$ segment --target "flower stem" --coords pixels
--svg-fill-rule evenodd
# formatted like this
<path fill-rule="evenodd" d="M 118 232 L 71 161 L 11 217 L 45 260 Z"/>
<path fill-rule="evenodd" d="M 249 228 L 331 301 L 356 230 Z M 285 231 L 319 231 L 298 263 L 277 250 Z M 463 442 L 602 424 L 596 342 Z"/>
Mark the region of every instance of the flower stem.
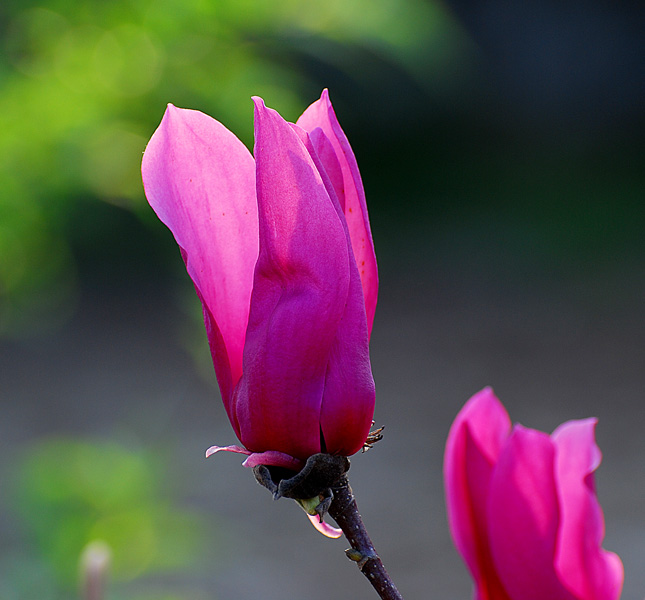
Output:
<path fill-rule="evenodd" d="M 361 518 L 355 499 L 347 478 L 344 474 L 336 485 L 332 486 L 333 500 L 328 512 L 338 525 L 351 545 L 351 549 L 345 550 L 348 558 L 356 562 L 360 570 L 367 578 L 382 600 L 404 600 L 389 576 L 380 558 L 377 554 Z"/>

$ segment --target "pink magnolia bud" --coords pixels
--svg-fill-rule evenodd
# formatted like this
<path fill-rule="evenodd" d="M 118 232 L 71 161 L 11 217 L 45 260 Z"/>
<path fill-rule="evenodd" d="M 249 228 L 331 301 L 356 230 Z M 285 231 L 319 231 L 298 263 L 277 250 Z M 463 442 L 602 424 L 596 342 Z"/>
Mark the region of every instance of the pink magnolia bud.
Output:
<path fill-rule="evenodd" d="M 319 100 L 309 107 L 294 126 L 255 98 L 255 156 L 223 125 L 200 112 L 169 107 L 146 149 L 141 170 L 148 202 L 175 237 L 203 307 L 206 328 L 218 382 L 229 419 L 244 448 L 228 447 L 224 449 L 262 456 L 263 464 L 302 465 L 309 456 L 321 452 L 348 456 L 361 449 L 371 426 L 375 395 L 368 348 L 378 286 L 376 264 L 363 188 L 354 156 L 325 91 Z"/>
<path fill-rule="evenodd" d="M 593 473 L 600 464 L 601 455 L 594 438 L 595 419 L 565 422 L 550 435 L 518 425 L 511 427 L 510 417 L 489 387 L 470 398 L 452 425 L 446 446 L 444 472 L 449 524 L 455 543 L 474 579 L 476 600 L 616 600 L 620 596 L 624 574 L 620 557 L 601 548 L 604 535 L 604 517 L 595 493 Z"/>

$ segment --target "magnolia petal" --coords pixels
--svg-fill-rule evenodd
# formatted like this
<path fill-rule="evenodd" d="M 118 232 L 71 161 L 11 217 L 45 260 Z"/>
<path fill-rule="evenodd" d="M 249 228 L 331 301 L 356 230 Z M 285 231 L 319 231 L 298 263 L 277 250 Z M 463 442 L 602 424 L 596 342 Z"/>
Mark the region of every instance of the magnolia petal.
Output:
<path fill-rule="evenodd" d="M 249 457 L 243 462 L 243 467 L 252 468 L 259 465 L 282 467 L 293 471 L 298 472 L 305 466 L 305 461 L 300 460 L 282 452 L 274 451 L 267 451 L 259 453 L 250 453 Z"/>
<path fill-rule="evenodd" d="M 342 327 L 338 328 L 337 334 L 330 350 L 320 417 L 320 428 L 325 447 L 323 451 L 345 456 L 350 456 L 361 450 L 369 433 L 373 418 L 375 403 L 375 386 L 372 374 L 370 361 L 368 335 L 362 291 L 359 276 L 355 265 L 351 262 L 349 292 L 342 320 Z"/>
<path fill-rule="evenodd" d="M 601 453 L 595 442 L 596 418 L 567 422 L 556 429 L 552 436 L 556 449 L 556 477 L 561 521 L 555 559 L 556 570 L 565 586 L 580 600 L 616 600 L 620 596 L 624 575 L 623 565 L 617 555 L 601 548 L 604 535 L 604 517 L 594 489 L 594 472 L 601 462 Z"/>
<path fill-rule="evenodd" d="M 241 376 L 244 341 L 248 318 L 254 268 L 258 253 L 258 221 L 255 191 L 255 167 L 253 158 L 243 144 L 220 123 L 198 111 L 180 109 L 169 104 L 163 119 L 148 145 L 141 164 L 145 191 L 148 201 L 159 217 L 171 230 L 182 251 L 186 266 L 204 306 L 204 314 L 213 359 L 224 402 L 231 418 L 230 401 L 233 388 Z"/>
<path fill-rule="evenodd" d="M 353 253 L 360 274 L 364 297 L 368 329 L 368 334 L 371 334 L 378 293 L 378 277 L 377 266 L 363 186 L 356 160 L 348 140 L 339 123 L 329 99 L 328 90 L 323 90 L 321 98 L 306 109 L 296 123 L 311 134 L 317 127 L 321 129 L 332 144 L 336 157 L 336 161 L 327 161 L 327 152 L 321 152 L 321 158 L 332 182 L 338 179 L 337 170 L 340 165 L 344 193 L 338 199 L 343 208 L 349 231 Z"/>
<path fill-rule="evenodd" d="M 252 468 L 259 465 L 282 467 L 297 472 L 301 470 L 305 465 L 305 461 L 300 460 L 281 452 L 272 451 L 268 451 L 260 453 L 254 453 L 242 447 L 235 445 L 227 446 L 212 446 L 206 450 L 205 457 L 207 458 L 216 453 L 223 451 L 247 455 L 247 457 L 241 465 L 247 468 Z"/>
<path fill-rule="evenodd" d="M 363 447 L 372 423 L 375 401 L 375 387 L 372 375 L 369 353 L 369 343 L 363 294 L 357 267 L 352 259 L 348 263 L 350 278 L 347 300 L 342 318 L 343 327 L 339 327 L 329 355 L 320 420 L 322 451 L 347 456 L 353 455 Z M 336 186 L 331 180 L 320 159 L 320 152 L 328 153 L 328 159 L 337 162 L 331 144 L 319 127 L 310 135 L 297 125 L 290 124 L 308 150 L 326 188 L 344 229 L 349 255 L 352 251 L 348 228 L 338 198 Z M 318 136 L 317 149 L 313 142 L 314 133 Z"/>
<path fill-rule="evenodd" d="M 485 509 L 492 471 L 511 428 L 509 416 L 491 388 L 485 388 L 470 399 L 458 414 L 449 432 L 444 459 L 444 479 L 449 526 L 456 546 L 474 578 L 477 598 L 503 600 L 507 598 L 493 565 L 488 542 Z"/>
<path fill-rule="evenodd" d="M 563 585 L 555 571 L 554 558 L 558 536 L 559 508 L 554 476 L 555 460 L 555 448 L 548 434 L 516 425 L 502 450 L 491 479 L 487 509 L 489 542 L 497 573 L 510 598 L 526 600 L 577 600 Z"/>
<path fill-rule="evenodd" d="M 231 452 L 236 453 L 248 455 L 253 454 L 246 449 L 236 445 L 223 446 L 217 446 L 215 445 L 208 448 L 205 453 L 205 457 L 208 458 L 212 455 L 221 451 Z"/>
<path fill-rule="evenodd" d="M 320 172 L 325 174 L 329 179 L 333 190 L 339 203 L 339 207 L 345 221 L 345 189 L 342 169 L 333 145 L 322 129 L 317 127 L 308 132 L 297 125 L 293 125 L 309 136 L 313 151 L 320 162 L 318 166 Z"/>
<path fill-rule="evenodd" d="M 315 529 L 325 536 L 329 538 L 336 539 L 342 536 L 343 533 L 341 529 L 336 528 L 328 524 L 317 515 L 312 515 L 306 514 Z"/>
<path fill-rule="evenodd" d="M 303 460 L 320 451 L 320 415 L 329 355 L 347 302 L 350 276 L 348 247 L 344 228 L 309 152 L 294 129 L 276 112 L 265 107 L 261 99 L 256 99 L 256 141 L 255 146 L 259 216 L 260 251 L 256 267 L 244 355 L 244 372 L 234 396 L 235 414 L 241 426 L 241 443 L 254 451 L 277 450 Z"/>

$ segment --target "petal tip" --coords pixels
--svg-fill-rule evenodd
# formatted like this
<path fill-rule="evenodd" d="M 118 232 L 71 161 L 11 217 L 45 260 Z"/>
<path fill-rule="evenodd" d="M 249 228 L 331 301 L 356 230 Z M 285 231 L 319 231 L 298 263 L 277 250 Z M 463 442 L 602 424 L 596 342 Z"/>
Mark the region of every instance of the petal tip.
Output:
<path fill-rule="evenodd" d="M 251 452 L 241 447 L 236 445 L 222 446 L 216 446 L 216 445 L 208 448 L 205 453 L 205 457 L 207 458 L 216 453 L 223 451 L 236 453 L 240 454 L 251 455 Z"/>
<path fill-rule="evenodd" d="M 341 529 L 336 528 L 328 524 L 324 521 L 320 519 L 317 515 L 307 515 L 314 528 L 322 534 L 327 537 L 333 539 L 337 539 L 341 537 L 343 533 Z"/>
<path fill-rule="evenodd" d="M 497 410 L 501 409 L 501 411 L 506 412 L 501 402 L 491 386 L 487 386 L 473 395 L 466 403 L 461 412 L 468 413 L 471 411 L 484 410 L 488 409 Z"/>
<path fill-rule="evenodd" d="M 166 107 L 165 113 L 164 117 L 168 115 L 170 115 L 177 114 L 181 109 L 177 108 L 174 104 L 170 103 L 168 103 Z"/>
<path fill-rule="evenodd" d="M 262 98 L 258 96 L 252 96 L 251 98 L 253 102 L 256 109 L 262 109 L 266 108 L 265 102 L 264 102 L 263 98 Z"/>

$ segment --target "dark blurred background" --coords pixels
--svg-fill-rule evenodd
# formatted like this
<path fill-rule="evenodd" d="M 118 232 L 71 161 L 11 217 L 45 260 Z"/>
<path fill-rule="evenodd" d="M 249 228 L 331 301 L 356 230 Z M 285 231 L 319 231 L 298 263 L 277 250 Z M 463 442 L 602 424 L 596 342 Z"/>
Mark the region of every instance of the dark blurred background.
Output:
<path fill-rule="evenodd" d="M 597 436 L 605 457 L 596 480 L 607 523 L 606 547 L 621 554 L 626 568 L 625 599 L 645 595 L 645 436 L 644 202 L 645 12 L 642 3 L 629 1 L 377 0 L 122 0 L 108 3 L 97 0 L 4 1 L 0 7 L 0 514 L 0 599 L 56 600 L 78 596 L 79 560 L 91 541 L 104 540 L 112 554 L 106 599 L 115 600 L 293 599 L 370 598 L 372 592 L 343 554 L 344 542 L 326 540 L 314 532 L 295 503 L 271 500 L 234 455 L 202 459 L 208 445 L 236 442 L 221 405 L 196 298 L 173 239 L 145 203 L 139 172 L 142 153 L 168 102 L 212 114 L 252 147 L 252 95 L 259 95 L 291 121 L 328 86 L 337 113 L 357 156 L 366 189 L 381 278 L 380 299 L 372 340 L 373 369 L 377 385 L 376 424 L 386 426 L 384 441 L 352 462 L 352 481 L 366 524 L 405 598 L 471 598 L 471 582 L 450 541 L 443 504 L 441 470 L 443 446 L 451 421 L 468 397 L 487 384 L 494 387 L 516 422 L 549 431 L 567 419 L 599 416 Z"/>

